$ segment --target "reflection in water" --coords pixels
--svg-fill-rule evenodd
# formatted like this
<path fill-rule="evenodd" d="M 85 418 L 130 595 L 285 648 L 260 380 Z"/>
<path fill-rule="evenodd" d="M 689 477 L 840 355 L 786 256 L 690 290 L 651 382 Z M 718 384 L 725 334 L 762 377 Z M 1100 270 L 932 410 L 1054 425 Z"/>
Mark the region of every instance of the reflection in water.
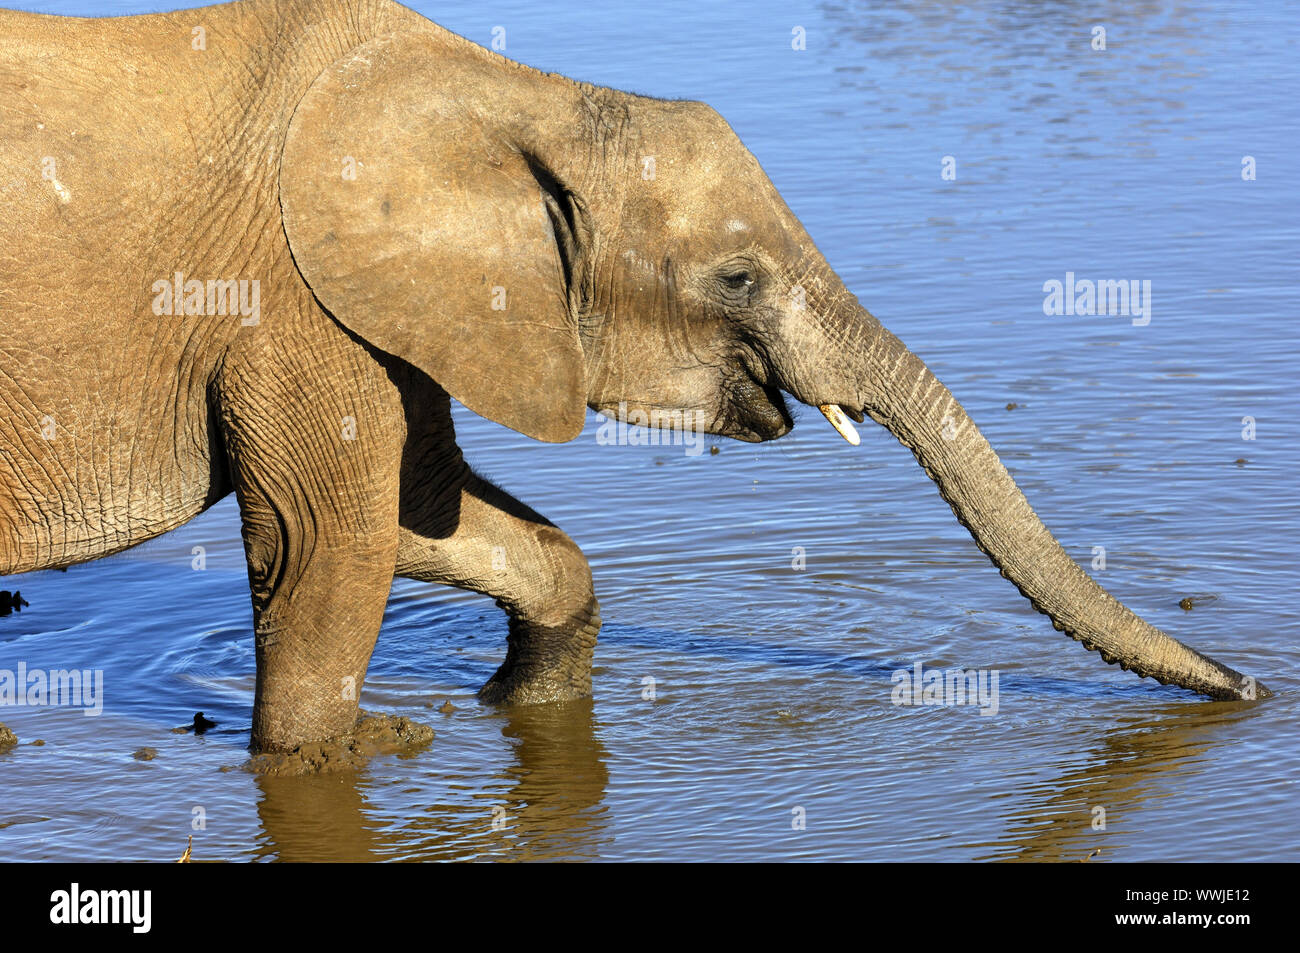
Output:
<path fill-rule="evenodd" d="M 341 772 L 337 774 L 301 778 L 265 776 L 256 778 L 261 797 L 257 807 L 261 830 L 254 857 L 296 862 L 324 861 L 339 862 L 358 862 L 382 859 L 391 853 L 392 845 L 379 824 L 368 821 L 364 815 L 366 782 L 363 772 Z"/>
<path fill-rule="evenodd" d="M 606 754 L 596 735 L 593 702 L 589 699 L 558 706 L 535 706 L 513 710 L 502 734 L 513 741 L 514 763 L 505 772 L 513 784 L 503 799 L 507 824 L 505 833 L 512 842 L 511 855 L 525 861 L 552 857 L 593 858 L 600 856 L 600 847 L 613 838 L 606 828 L 607 810 L 603 803 L 609 777 L 605 762 Z"/>
<path fill-rule="evenodd" d="M 367 814 L 373 783 L 368 770 L 305 778 L 259 777 L 261 838 L 254 856 L 285 861 L 322 861 L 511 859 L 524 860 L 596 858 L 610 838 L 603 801 L 608 780 L 604 750 L 596 736 L 593 702 L 589 699 L 561 705 L 512 708 L 502 716 L 502 736 L 509 740 L 513 760 L 485 790 L 464 796 L 464 786 L 456 782 L 455 766 L 447 765 L 447 787 L 462 794 L 453 802 L 428 805 L 427 814 L 385 823 Z M 428 765 L 438 754 L 437 742 L 419 756 L 402 759 L 400 772 Z"/>
<path fill-rule="evenodd" d="M 1027 861 L 1077 861 L 1097 847 L 1113 850 L 1121 845 L 1109 840 L 1120 832 L 1139 837 L 1142 830 L 1131 822 L 1146 800 L 1171 795 L 1171 778 L 1196 775 L 1207 749 L 1233 735 L 1233 724 L 1242 724 L 1256 704 L 1239 703 L 1191 703 L 1165 706 L 1152 714 L 1132 718 L 1107 731 L 1097 751 L 1080 766 L 1075 758 L 1060 760 L 1047 771 L 1054 776 L 1019 790 L 1000 792 L 994 799 L 1029 796 L 1029 803 L 1007 813 L 1006 835 L 996 843 L 969 845 L 995 849 L 976 858 Z M 1097 808 L 1104 810 L 1105 829 L 1093 829 Z"/>

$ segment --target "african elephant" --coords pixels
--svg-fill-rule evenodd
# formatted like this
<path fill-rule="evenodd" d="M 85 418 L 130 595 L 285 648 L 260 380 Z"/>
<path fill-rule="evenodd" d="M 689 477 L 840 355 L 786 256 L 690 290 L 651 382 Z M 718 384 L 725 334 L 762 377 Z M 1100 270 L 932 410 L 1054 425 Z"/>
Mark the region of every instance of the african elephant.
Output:
<path fill-rule="evenodd" d="M 984 554 L 1055 627 L 1123 668 L 1217 698 L 1259 697 L 1263 687 L 1148 625 L 1089 579 L 1040 522 L 993 450 L 949 391 L 846 289 L 730 126 L 706 104 L 626 94 L 516 65 L 387 0 L 244 0 L 206 9 L 98 21 L 0 12 L 0 182 L 6 239 L 0 265 L 0 575 L 66 566 L 120 551 L 179 526 L 233 490 L 238 498 L 254 614 L 257 671 L 252 746 L 276 750 L 348 732 L 394 574 L 493 595 L 510 620 L 506 660 L 479 693 L 489 703 L 535 703 L 586 696 L 600 618 L 587 560 L 563 531 L 467 468 L 454 438 L 449 399 L 539 441 L 567 442 L 581 432 L 587 407 L 610 414 L 680 413 L 707 432 L 752 442 L 779 438 L 793 426 L 783 394 L 821 409 L 845 437 L 868 415 L 907 446 Z"/>

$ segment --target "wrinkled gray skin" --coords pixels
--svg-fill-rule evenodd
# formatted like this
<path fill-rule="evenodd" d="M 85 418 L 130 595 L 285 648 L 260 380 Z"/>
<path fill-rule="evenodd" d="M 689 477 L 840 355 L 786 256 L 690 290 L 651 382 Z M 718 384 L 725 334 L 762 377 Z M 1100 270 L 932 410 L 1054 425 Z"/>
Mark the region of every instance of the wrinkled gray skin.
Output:
<path fill-rule="evenodd" d="M 749 441 L 776 439 L 792 427 L 782 391 L 809 405 L 838 404 L 859 421 L 868 414 L 906 445 L 988 557 L 1056 627 L 1123 667 L 1218 698 L 1252 697 L 1251 681 L 1148 626 L 1085 575 L 1043 527 L 984 438 L 946 388 L 847 291 L 734 132 L 708 105 L 632 96 L 520 67 L 384 0 L 252 0 L 200 10 L 98 21 L 0 12 L 0 197 L 5 235 L 0 262 L 0 574 L 67 566 L 119 551 L 179 526 L 234 489 L 240 506 L 254 610 L 257 671 L 253 747 L 279 750 L 348 731 L 394 573 L 493 595 L 510 618 L 507 659 L 480 694 L 491 703 L 532 703 L 587 695 L 599 617 L 586 559 L 562 531 L 468 470 L 453 439 L 448 393 L 483 415 L 544 441 L 569 440 L 581 431 L 584 409 L 700 412 L 709 432 Z M 215 313 L 157 315 L 161 291 L 177 271 L 193 280 L 258 280 L 258 323 Z"/>

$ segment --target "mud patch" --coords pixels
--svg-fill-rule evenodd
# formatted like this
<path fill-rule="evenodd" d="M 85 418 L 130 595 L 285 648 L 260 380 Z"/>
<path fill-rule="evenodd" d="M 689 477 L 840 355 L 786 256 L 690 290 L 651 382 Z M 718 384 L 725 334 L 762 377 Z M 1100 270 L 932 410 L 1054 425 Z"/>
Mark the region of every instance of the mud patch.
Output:
<path fill-rule="evenodd" d="M 351 736 L 329 741 L 307 743 L 289 752 L 275 752 L 256 755 L 242 766 L 243 770 L 259 775 L 280 776 L 310 775 L 340 771 L 353 771 L 363 767 L 374 756 L 392 754 L 409 755 L 427 745 L 434 737 L 433 729 L 402 716 L 362 714 Z"/>

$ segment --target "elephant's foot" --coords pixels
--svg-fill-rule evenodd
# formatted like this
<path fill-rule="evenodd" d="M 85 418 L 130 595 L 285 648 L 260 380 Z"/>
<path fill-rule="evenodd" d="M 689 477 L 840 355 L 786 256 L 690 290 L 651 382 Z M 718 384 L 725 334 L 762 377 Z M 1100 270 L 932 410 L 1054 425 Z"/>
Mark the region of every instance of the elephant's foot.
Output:
<path fill-rule="evenodd" d="M 253 711 L 250 749 L 255 753 L 289 753 L 314 743 L 327 743 L 354 735 L 358 724 L 358 702 L 374 637 L 350 634 L 347 628 L 330 634 L 313 625 L 280 628 L 263 624 L 256 635 L 257 679 Z"/>
<path fill-rule="evenodd" d="M 374 756 L 388 754 L 404 754 L 426 746 L 434 737 L 433 729 L 400 716 L 384 715 L 370 715 L 361 711 L 352 730 L 346 734 L 330 740 L 303 743 L 288 750 L 265 751 L 256 755 L 243 765 L 243 769 L 259 775 L 284 776 L 305 775 L 355 770 L 362 767 Z"/>
<path fill-rule="evenodd" d="M 563 625 L 543 625 L 512 617 L 510 624 L 507 655 L 503 664 L 478 693 L 479 700 L 496 705 L 524 705 L 573 700 L 591 695 L 591 664 L 601 622 L 597 600 L 592 596 L 587 606 Z"/>

